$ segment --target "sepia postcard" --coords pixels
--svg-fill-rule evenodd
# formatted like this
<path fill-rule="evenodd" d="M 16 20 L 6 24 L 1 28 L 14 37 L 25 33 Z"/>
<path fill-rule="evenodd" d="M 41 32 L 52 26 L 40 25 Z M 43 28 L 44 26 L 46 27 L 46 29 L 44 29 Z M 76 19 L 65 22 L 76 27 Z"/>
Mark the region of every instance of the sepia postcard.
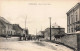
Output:
<path fill-rule="evenodd" d="M 80 0 L 0 0 L 0 51 L 80 51 Z"/>

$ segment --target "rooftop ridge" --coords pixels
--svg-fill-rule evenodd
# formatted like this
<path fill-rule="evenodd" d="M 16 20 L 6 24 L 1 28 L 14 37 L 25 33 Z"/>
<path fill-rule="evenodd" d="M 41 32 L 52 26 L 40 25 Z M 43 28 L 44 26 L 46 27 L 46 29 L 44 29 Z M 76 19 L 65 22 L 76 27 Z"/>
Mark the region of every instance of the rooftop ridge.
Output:
<path fill-rule="evenodd" d="M 66 14 L 70 13 L 74 8 L 80 5 L 80 2 L 78 2 L 75 6 L 70 9 Z"/>
<path fill-rule="evenodd" d="M 10 22 L 5 19 L 5 18 L 0 16 L 0 20 L 4 21 L 5 23 L 9 23 L 10 25 Z"/>

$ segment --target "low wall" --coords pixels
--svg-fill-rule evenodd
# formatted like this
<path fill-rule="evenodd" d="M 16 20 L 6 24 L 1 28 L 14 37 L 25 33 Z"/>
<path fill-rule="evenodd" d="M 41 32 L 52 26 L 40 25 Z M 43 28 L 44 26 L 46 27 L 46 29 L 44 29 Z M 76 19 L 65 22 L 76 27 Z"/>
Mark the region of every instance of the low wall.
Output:
<path fill-rule="evenodd" d="M 68 34 L 62 37 L 57 39 L 56 41 L 60 42 L 66 45 L 76 49 L 77 51 L 78 40 L 77 42 L 78 37 L 77 36 L 79 35 L 75 34 Z"/>
<path fill-rule="evenodd" d="M 78 51 L 80 51 L 80 34 L 77 34 L 77 47 Z"/>
<path fill-rule="evenodd" d="M 77 49 L 77 35 L 67 35 L 61 38 L 61 42 L 67 45 L 76 49 Z"/>

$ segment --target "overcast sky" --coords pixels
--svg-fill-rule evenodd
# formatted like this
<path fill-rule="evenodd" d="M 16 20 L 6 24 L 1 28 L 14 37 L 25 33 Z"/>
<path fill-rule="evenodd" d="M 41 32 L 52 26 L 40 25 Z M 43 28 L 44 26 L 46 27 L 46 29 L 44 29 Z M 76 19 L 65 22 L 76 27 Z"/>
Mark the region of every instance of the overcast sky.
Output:
<path fill-rule="evenodd" d="M 31 1 L 25 0 L 19 0 L 21 1 L 15 0 L 13 1 L 11 0 L 12 1 L 8 0 L 4 1 L 6 0 L 2 1 L 0 0 L 0 16 L 4 17 L 6 19 L 11 23 L 14 24 L 18 24 L 23 28 L 25 28 L 25 18 L 27 17 L 26 23 L 26 27 L 28 27 L 30 35 L 31 34 L 35 34 L 36 32 L 36 28 L 38 32 L 39 31 L 42 30 L 40 29 L 45 30 L 45 28 L 49 27 L 49 17 L 52 17 L 52 24 L 56 23 L 55 22 L 62 27 L 65 27 L 63 28 L 67 29 L 67 15 L 66 14 L 68 11 L 70 9 L 80 1 L 80 0 L 43 0 L 45 1 L 41 0 L 29 0 Z M 67 32 L 66 29 L 65 31 Z"/>

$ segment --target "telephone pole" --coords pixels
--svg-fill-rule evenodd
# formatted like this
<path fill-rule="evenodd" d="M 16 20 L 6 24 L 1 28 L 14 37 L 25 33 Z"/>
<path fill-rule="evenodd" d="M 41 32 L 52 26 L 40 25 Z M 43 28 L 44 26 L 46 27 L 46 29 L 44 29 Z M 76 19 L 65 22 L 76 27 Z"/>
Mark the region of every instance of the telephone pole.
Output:
<path fill-rule="evenodd" d="M 37 35 L 37 28 L 36 30 L 36 37 Z"/>
<path fill-rule="evenodd" d="M 42 30 L 42 25 L 41 27 L 41 32 Z"/>
<path fill-rule="evenodd" d="M 36 30 L 36 41 L 37 39 L 37 28 Z"/>
<path fill-rule="evenodd" d="M 27 17 L 26 15 L 25 22 L 25 41 L 26 39 L 26 23 Z"/>
<path fill-rule="evenodd" d="M 26 23 L 27 17 L 26 15 L 25 22 L 25 30 L 26 28 Z"/>
<path fill-rule="evenodd" d="M 50 42 L 51 40 L 51 17 L 49 18 L 50 20 Z"/>

